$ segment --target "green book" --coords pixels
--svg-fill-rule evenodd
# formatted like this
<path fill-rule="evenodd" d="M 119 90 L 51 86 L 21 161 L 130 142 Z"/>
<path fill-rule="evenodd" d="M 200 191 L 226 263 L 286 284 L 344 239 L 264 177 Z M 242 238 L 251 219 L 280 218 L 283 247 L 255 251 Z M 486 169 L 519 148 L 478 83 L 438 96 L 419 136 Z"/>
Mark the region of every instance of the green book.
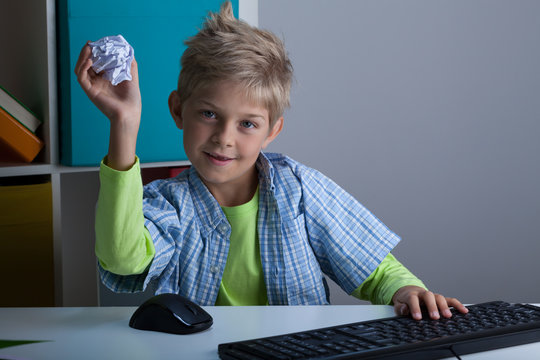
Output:
<path fill-rule="evenodd" d="M 19 100 L 0 85 L 0 107 L 3 109 L 24 126 L 33 133 L 34 133 L 41 123 L 34 113 Z"/>
<path fill-rule="evenodd" d="M 28 344 L 45 342 L 49 342 L 49 340 L 1 340 L 0 338 L 0 349 L 3 348 Z"/>

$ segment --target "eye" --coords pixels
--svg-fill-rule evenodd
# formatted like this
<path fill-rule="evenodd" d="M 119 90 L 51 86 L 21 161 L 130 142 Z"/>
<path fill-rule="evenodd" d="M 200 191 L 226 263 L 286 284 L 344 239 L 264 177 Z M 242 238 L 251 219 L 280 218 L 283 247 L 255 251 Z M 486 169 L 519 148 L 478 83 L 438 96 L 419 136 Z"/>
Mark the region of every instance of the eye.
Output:
<path fill-rule="evenodd" d="M 203 117 L 212 119 L 216 118 L 216 114 L 215 113 L 211 111 L 204 110 L 202 111 L 201 112 L 201 113 Z"/>
<path fill-rule="evenodd" d="M 248 129 L 255 128 L 256 126 L 253 122 L 249 121 L 242 121 L 241 124 L 241 126 Z"/>

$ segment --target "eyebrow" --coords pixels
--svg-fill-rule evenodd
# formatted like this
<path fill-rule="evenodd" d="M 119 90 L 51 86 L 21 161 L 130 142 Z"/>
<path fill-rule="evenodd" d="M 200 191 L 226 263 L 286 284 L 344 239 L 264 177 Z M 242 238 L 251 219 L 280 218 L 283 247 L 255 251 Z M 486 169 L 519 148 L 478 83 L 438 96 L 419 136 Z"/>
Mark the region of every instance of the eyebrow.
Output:
<path fill-rule="evenodd" d="M 217 110 L 220 111 L 220 107 L 214 104 L 210 101 L 203 99 L 199 99 L 195 101 L 201 105 L 209 106 L 209 107 Z M 253 119 L 254 118 L 259 118 L 266 121 L 266 119 L 262 114 L 252 113 L 245 113 L 247 114 L 242 114 L 242 117 Z"/>

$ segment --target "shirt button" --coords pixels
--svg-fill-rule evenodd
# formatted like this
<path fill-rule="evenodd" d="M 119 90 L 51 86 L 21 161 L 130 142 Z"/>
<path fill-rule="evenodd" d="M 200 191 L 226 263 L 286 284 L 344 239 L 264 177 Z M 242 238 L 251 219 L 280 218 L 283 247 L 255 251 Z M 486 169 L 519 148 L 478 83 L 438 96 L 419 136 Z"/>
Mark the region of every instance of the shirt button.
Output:
<path fill-rule="evenodd" d="M 210 267 L 210 271 L 215 274 L 216 273 L 219 271 L 219 267 L 214 265 Z"/>
<path fill-rule="evenodd" d="M 228 226 L 227 225 L 222 223 L 223 224 L 220 224 L 218 228 L 222 233 L 226 233 L 228 229 Z"/>

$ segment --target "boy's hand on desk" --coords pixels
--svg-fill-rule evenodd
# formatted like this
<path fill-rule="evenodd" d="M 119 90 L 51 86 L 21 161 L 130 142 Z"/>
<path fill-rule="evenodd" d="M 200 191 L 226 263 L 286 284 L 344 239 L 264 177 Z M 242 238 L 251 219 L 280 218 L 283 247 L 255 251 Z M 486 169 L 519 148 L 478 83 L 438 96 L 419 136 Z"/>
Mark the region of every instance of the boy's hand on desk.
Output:
<path fill-rule="evenodd" d="M 439 294 L 436 294 L 421 287 L 415 286 L 404 286 L 395 293 L 392 299 L 394 305 L 394 309 L 397 315 L 407 315 L 411 314 L 414 319 L 419 320 L 422 318 L 421 306 L 425 306 L 432 319 L 438 319 L 442 316 L 449 319 L 452 315 L 448 307 L 453 307 L 461 313 L 467 313 L 468 310 L 461 302 L 454 298 L 449 298 Z"/>
<path fill-rule="evenodd" d="M 92 52 L 90 47 L 87 43 L 82 49 L 74 70 L 79 83 L 89 98 L 96 106 L 111 122 L 124 121 L 123 125 L 133 129 L 136 133 L 138 130 L 142 105 L 139 87 L 138 70 L 136 60 L 133 60 L 131 67 L 132 81 L 124 81 L 115 86 L 108 80 L 103 77 L 101 73 L 97 74 L 91 67 L 93 63 L 91 58 Z"/>

